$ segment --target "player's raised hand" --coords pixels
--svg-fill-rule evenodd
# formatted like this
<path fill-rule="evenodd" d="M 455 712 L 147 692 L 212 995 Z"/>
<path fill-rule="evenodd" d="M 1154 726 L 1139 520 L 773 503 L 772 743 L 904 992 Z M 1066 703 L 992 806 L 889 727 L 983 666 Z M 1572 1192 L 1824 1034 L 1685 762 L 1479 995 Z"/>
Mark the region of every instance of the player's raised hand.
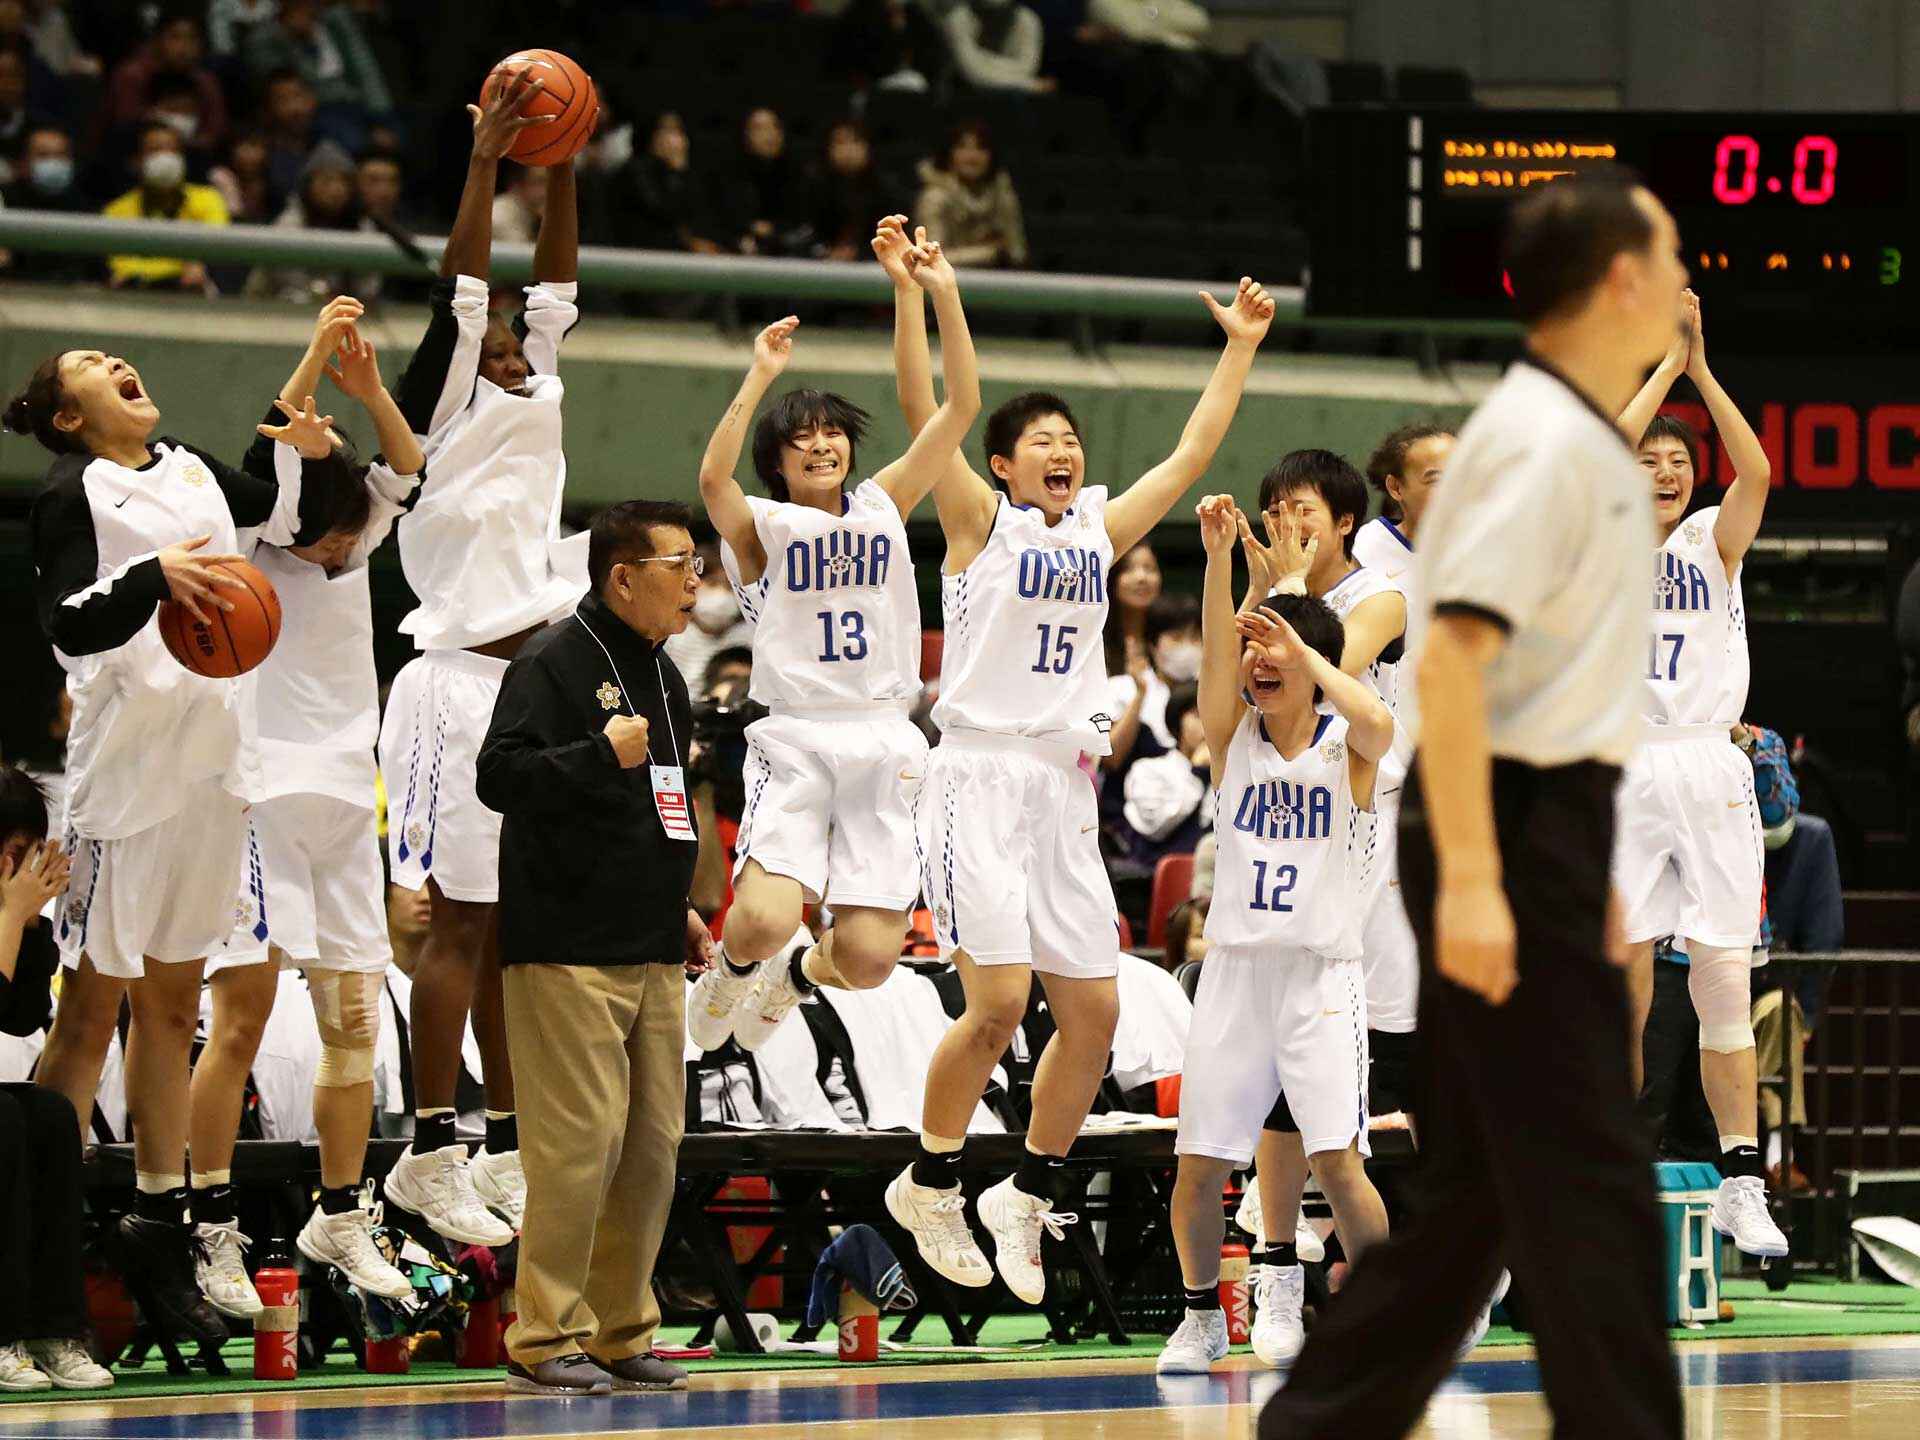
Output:
<path fill-rule="evenodd" d="M 211 624 L 211 610 L 234 610 L 234 603 L 218 593 L 221 588 L 245 589 L 245 581 L 219 567 L 246 558 L 237 554 L 199 554 L 211 537 L 204 535 L 161 550 L 156 557 L 168 586 L 170 598 L 179 603 L 201 624 Z"/>
<path fill-rule="evenodd" d="M 800 323 L 799 318 L 790 315 L 769 325 L 756 336 L 753 349 L 753 369 L 770 380 L 784 372 L 792 356 L 793 337 Z"/>
<path fill-rule="evenodd" d="M 1307 663 L 1308 649 L 1290 623 L 1270 608 L 1262 606 L 1236 614 L 1235 627 L 1246 642 L 1264 653 L 1269 662 L 1282 669 L 1296 669 Z"/>
<path fill-rule="evenodd" d="M 1263 512 L 1263 523 L 1269 538 L 1266 558 L 1271 572 L 1274 587 L 1296 580 L 1303 582 L 1310 573 L 1317 558 L 1319 541 L 1317 536 L 1303 534 L 1303 528 L 1292 513 L 1282 504 L 1277 513 L 1272 509 Z"/>
<path fill-rule="evenodd" d="M 48 903 L 67 889 L 71 863 L 57 842 L 48 840 L 33 846 L 16 862 L 10 858 L 0 859 L 0 912 L 10 912 L 23 924 L 32 923 Z"/>
<path fill-rule="evenodd" d="M 317 317 L 312 344 L 313 354 L 331 354 L 340 344 L 344 336 L 364 314 L 364 304 L 352 296 L 338 296 L 328 302 L 322 309 Z"/>
<path fill-rule="evenodd" d="M 603 730 L 614 750 L 616 758 L 623 769 L 635 768 L 647 760 L 650 728 L 648 720 L 639 717 L 617 714 L 608 720 Z"/>
<path fill-rule="evenodd" d="M 325 373 L 344 394 L 363 403 L 369 400 L 383 388 L 374 343 L 350 327 L 344 335 L 334 358 L 325 365 Z"/>
<path fill-rule="evenodd" d="M 531 67 L 523 67 L 501 88 L 485 108 L 470 103 L 466 108 L 473 123 L 473 153 L 476 158 L 495 161 L 504 157 L 522 131 L 532 126 L 549 124 L 555 117 L 551 115 L 529 116 L 522 114 L 525 105 L 544 89 L 544 81 L 533 76 Z"/>
<path fill-rule="evenodd" d="M 926 240 L 924 228 L 917 230 L 916 243 L 912 252 L 912 278 L 915 283 L 930 294 L 936 296 L 953 293 L 958 287 L 957 275 L 938 242 Z"/>
<path fill-rule="evenodd" d="M 1436 961 L 1440 976 L 1496 1006 L 1504 1004 L 1517 984 L 1516 933 L 1510 905 L 1498 880 L 1490 879 L 1441 884 L 1435 903 Z"/>
<path fill-rule="evenodd" d="M 1195 508 L 1199 518 L 1203 548 L 1209 556 L 1230 552 L 1244 521 L 1231 495 L 1210 495 L 1203 498 Z"/>
<path fill-rule="evenodd" d="M 1702 312 L 1699 298 L 1695 292 L 1689 289 L 1683 292 L 1683 314 L 1686 337 L 1689 343 L 1686 365 L 1687 375 L 1697 381 L 1708 372 L 1702 325 Z"/>
<path fill-rule="evenodd" d="M 276 398 L 275 405 L 288 420 L 285 424 L 277 426 L 263 423 L 256 427 L 259 434 L 296 449 L 306 459 L 323 459 L 344 443 L 331 428 L 335 417 L 318 415 L 314 397 L 310 395 L 305 398 L 303 409 L 297 410 L 284 400 Z"/>
<path fill-rule="evenodd" d="M 907 217 L 903 215 L 888 215 L 879 221 L 871 245 L 875 255 L 897 290 L 909 289 L 913 284 L 911 252 L 914 244 L 906 232 Z"/>
<path fill-rule="evenodd" d="M 1275 304 L 1264 288 L 1249 277 L 1241 277 L 1233 303 L 1222 306 L 1209 291 L 1200 291 L 1201 298 L 1232 342 L 1257 345 L 1265 338 L 1275 313 Z"/>

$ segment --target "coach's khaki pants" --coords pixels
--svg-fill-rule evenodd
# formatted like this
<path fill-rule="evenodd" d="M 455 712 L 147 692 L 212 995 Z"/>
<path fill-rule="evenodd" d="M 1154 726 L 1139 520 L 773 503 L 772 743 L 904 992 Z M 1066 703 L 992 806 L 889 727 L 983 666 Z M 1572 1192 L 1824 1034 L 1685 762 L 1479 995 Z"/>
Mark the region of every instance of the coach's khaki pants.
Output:
<path fill-rule="evenodd" d="M 648 1352 L 661 1317 L 651 1282 L 673 1195 L 678 1146 L 684 1129 L 684 974 L 679 965 L 646 964 L 617 967 L 515 964 L 504 972 L 507 1029 L 513 1066 L 527 1194 L 516 1286 L 518 1320 L 506 1337 L 510 1358 L 526 1366 L 580 1350 L 609 1361 Z"/>
<path fill-rule="evenodd" d="M 1804 1065 L 1807 1025 L 1798 1000 L 1793 998 L 1783 1011 L 1779 989 L 1764 991 L 1753 1003 L 1752 1021 L 1756 1039 L 1756 1063 L 1759 1076 L 1786 1074 L 1790 1080 L 1791 1123 L 1799 1128 L 1806 1125 Z M 1759 1090 L 1759 1107 L 1769 1129 L 1779 1129 L 1781 1124 L 1781 1094 L 1770 1086 Z"/>

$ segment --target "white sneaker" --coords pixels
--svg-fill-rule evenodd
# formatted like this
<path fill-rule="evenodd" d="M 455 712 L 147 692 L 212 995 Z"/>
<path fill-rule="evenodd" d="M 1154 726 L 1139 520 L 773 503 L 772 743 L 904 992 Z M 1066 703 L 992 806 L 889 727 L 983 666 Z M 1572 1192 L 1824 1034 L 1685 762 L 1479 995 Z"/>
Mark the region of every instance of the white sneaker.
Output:
<path fill-rule="evenodd" d="M 742 1048 L 751 1052 L 760 1048 L 803 997 L 793 981 L 788 958 L 776 957 L 760 965 L 751 988 L 734 1012 L 733 1037 Z"/>
<path fill-rule="evenodd" d="M 1304 1320 L 1305 1272 L 1298 1264 L 1290 1266 L 1263 1265 L 1256 1273 L 1254 1285 L 1255 1318 L 1251 1334 L 1252 1347 L 1257 1357 L 1268 1366 L 1286 1365 L 1296 1358 L 1304 1344 Z"/>
<path fill-rule="evenodd" d="M 26 1392 L 46 1390 L 52 1387 L 52 1380 L 36 1366 L 22 1343 L 0 1346 L 0 1391 Z"/>
<path fill-rule="evenodd" d="M 1045 1276 L 1041 1261 L 1041 1237 L 1043 1229 L 1058 1239 L 1063 1238 L 1065 1225 L 1077 1222 L 1078 1214 L 1053 1212 L 1046 1201 L 1019 1190 L 1011 1177 L 981 1194 L 977 1205 L 979 1216 L 995 1243 L 997 1269 L 1014 1296 L 1029 1304 L 1041 1304 L 1045 1294 Z"/>
<path fill-rule="evenodd" d="M 888 1185 L 884 1203 L 893 1219 L 911 1235 L 923 1260 L 937 1273 L 953 1283 L 972 1289 L 989 1285 L 994 1271 L 976 1242 L 964 1216 L 964 1194 L 957 1186 L 949 1191 L 915 1183 L 909 1166 Z"/>
<path fill-rule="evenodd" d="M 1711 1225 L 1718 1234 L 1731 1237 L 1740 1251 L 1750 1256 L 1781 1259 L 1789 1254 L 1788 1242 L 1769 1212 L 1764 1180 L 1753 1176 L 1727 1177 L 1721 1182 L 1711 1208 Z"/>
<path fill-rule="evenodd" d="M 1259 1186 L 1256 1180 L 1247 1185 L 1243 1193 L 1242 1200 L 1235 1213 L 1234 1223 L 1237 1228 L 1254 1238 L 1256 1245 L 1264 1244 L 1263 1211 Z"/>
<path fill-rule="evenodd" d="M 474 1192 L 482 1203 L 510 1225 L 516 1234 L 522 1229 L 526 1197 L 526 1179 L 518 1150 L 493 1154 L 483 1150 L 469 1162 L 468 1171 Z"/>
<path fill-rule="evenodd" d="M 377 1218 L 369 1211 L 358 1206 L 348 1211 L 330 1215 L 317 1207 L 296 1238 L 296 1247 L 309 1261 L 338 1268 L 351 1284 L 369 1293 L 395 1300 L 411 1299 L 414 1290 L 408 1278 L 385 1258 L 371 1234 Z"/>
<path fill-rule="evenodd" d="M 686 1024 L 689 1037 L 704 1053 L 719 1049 L 735 1032 L 735 1016 L 753 989 L 764 966 L 757 966 L 743 974 L 736 974 L 726 962 L 717 960 L 712 968 L 699 976 L 686 1000 Z"/>
<path fill-rule="evenodd" d="M 1466 1360 L 1484 1339 L 1490 1329 L 1492 1310 L 1507 1296 L 1511 1281 L 1510 1273 L 1503 1268 L 1492 1291 L 1474 1319 L 1456 1352 L 1456 1363 Z"/>
<path fill-rule="evenodd" d="M 386 1200 L 404 1211 L 421 1216 L 436 1233 L 465 1244 L 496 1247 L 512 1242 L 513 1229 L 487 1209 L 475 1192 L 464 1145 L 456 1144 L 422 1155 L 409 1150 L 393 1165 L 382 1187 Z"/>
<path fill-rule="evenodd" d="M 1258 1184 L 1249 1184 L 1244 1192 L 1242 1201 L 1236 1212 L 1234 1222 L 1237 1228 L 1252 1236 L 1261 1246 L 1266 1243 L 1263 1212 Z M 1303 1212 L 1296 1215 L 1295 1244 L 1298 1259 L 1305 1263 L 1321 1263 L 1325 1258 L 1324 1242 L 1312 1227 Z"/>
<path fill-rule="evenodd" d="M 83 1343 L 70 1337 L 26 1342 L 26 1348 L 33 1360 L 55 1388 L 71 1390 L 96 1390 L 110 1388 L 116 1383 L 113 1373 L 95 1361 Z"/>
<path fill-rule="evenodd" d="M 216 1224 L 200 1223 L 193 1228 L 200 1247 L 195 1257 L 196 1282 L 203 1295 L 215 1309 L 232 1318 L 247 1320 L 259 1315 L 264 1308 L 247 1273 L 244 1248 L 251 1240 L 238 1230 L 237 1221 Z"/>
<path fill-rule="evenodd" d="M 1180 1324 L 1167 1341 L 1156 1363 L 1158 1374 L 1207 1374 L 1213 1365 L 1227 1356 L 1229 1349 L 1228 1330 L 1224 1311 L 1217 1307 L 1203 1311 L 1187 1310 Z"/>

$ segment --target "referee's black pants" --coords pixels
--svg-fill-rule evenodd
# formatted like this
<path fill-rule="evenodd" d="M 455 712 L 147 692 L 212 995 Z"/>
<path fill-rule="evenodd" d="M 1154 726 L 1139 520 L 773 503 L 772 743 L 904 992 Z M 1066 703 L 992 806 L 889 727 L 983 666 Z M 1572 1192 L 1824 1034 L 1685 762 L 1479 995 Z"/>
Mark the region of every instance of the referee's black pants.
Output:
<path fill-rule="evenodd" d="M 1409 777 L 1399 834 L 1402 890 L 1420 948 L 1422 977 L 1416 1056 L 1423 1158 L 1412 1221 L 1365 1256 L 1311 1335 L 1285 1386 L 1266 1406 L 1258 1427 L 1262 1440 L 1399 1440 L 1417 1421 L 1504 1263 L 1525 1293 L 1557 1439 L 1681 1440 L 1682 1415 L 1675 1368 L 1664 1329 L 1662 1244 L 1646 1137 L 1634 1120 L 1628 1074 L 1624 977 L 1605 958 L 1603 936 L 1617 770 L 1592 763 L 1541 770 L 1502 761 L 1494 766 L 1493 793 L 1506 890 L 1517 923 L 1519 983 L 1504 1006 L 1493 1007 L 1436 975 L 1434 961 L 1435 860 L 1418 785 Z"/>

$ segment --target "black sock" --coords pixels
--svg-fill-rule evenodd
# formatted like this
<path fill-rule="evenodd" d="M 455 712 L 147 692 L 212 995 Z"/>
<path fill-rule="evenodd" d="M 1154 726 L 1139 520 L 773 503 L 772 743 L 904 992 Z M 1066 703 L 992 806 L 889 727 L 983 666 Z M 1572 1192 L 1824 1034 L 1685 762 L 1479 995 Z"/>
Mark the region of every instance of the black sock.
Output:
<path fill-rule="evenodd" d="M 1065 1162 L 1063 1158 L 1039 1154 L 1029 1150 L 1024 1152 L 1021 1163 L 1013 1177 L 1014 1186 L 1026 1194 L 1053 1203 L 1058 1199 L 1065 1176 Z"/>
<path fill-rule="evenodd" d="M 1760 1153 L 1757 1147 L 1750 1145 L 1737 1145 L 1723 1152 L 1720 1168 L 1725 1178 L 1742 1177 L 1764 1178 Z"/>
<path fill-rule="evenodd" d="M 413 1154 L 427 1154 L 457 1143 L 455 1124 L 456 1116 L 453 1109 L 449 1108 L 433 1114 L 415 1113 L 415 1134 L 410 1148 Z"/>
<path fill-rule="evenodd" d="M 183 1224 L 187 1212 L 188 1193 L 185 1186 L 161 1192 L 136 1192 L 134 1212 L 141 1219 L 175 1225 Z"/>
<path fill-rule="evenodd" d="M 509 1111 L 502 1118 L 490 1113 L 485 1118 L 485 1149 L 489 1155 L 500 1155 L 518 1150 L 517 1114 Z"/>
<path fill-rule="evenodd" d="M 1256 1245 L 1250 1252 L 1249 1261 L 1249 1273 L 1255 1272 L 1271 1262 L 1270 1253 L 1265 1247 Z"/>
<path fill-rule="evenodd" d="M 934 1153 L 922 1147 L 913 1165 L 911 1178 L 914 1184 L 944 1190 L 950 1190 L 960 1185 L 959 1172 L 963 1151 L 957 1150 L 946 1153 Z"/>
<path fill-rule="evenodd" d="M 723 942 L 718 949 L 719 957 L 728 971 L 736 976 L 742 977 L 752 975 L 758 968 L 758 963 L 741 964 L 735 961 L 728 952 Z"/>
<path fill-rule="evenodd" d="M 1219 1310 L 1221 1306 L 1217 1285 L 1200 1289 L 1184 1289 L 1186 1309 L 1193 1311 Z"/>
<path fill-rule="evenodd" d="M 230 1224 L 236 1220 L 233 1186 L 229 1183 L 190 1190 L 190 1208 L 193 1221 L 197 1224 Z"/>
<path fill-rule="evenodd" d="M 812 947 L 801 948 L 797 947 L 790 955 L 787 963 L 790 977 L 795 988 L 803 997 L 813 995 L 819 988 L 817 984 L 806 976 L 804 969 L 804 960 Z"/>
<path fill-rule="evenodd" d="M 359 1187 L 354 1185 L 335 1187 L 329 1187 L 322 1185 L 320 1192 L 320 1206 L 323 1213 L 329 1215 L 348 1213 L 358 1208 L 359 1198 Z"/>
<path fill-rule="evenodd" d="M 1269 1245 L 1264 1252 L 1264 1264 L 1272 1268 L 1285 1268 L 1299 1265 L 1296 1242 L 1290 1242 L 1283 1245 Z"/>

